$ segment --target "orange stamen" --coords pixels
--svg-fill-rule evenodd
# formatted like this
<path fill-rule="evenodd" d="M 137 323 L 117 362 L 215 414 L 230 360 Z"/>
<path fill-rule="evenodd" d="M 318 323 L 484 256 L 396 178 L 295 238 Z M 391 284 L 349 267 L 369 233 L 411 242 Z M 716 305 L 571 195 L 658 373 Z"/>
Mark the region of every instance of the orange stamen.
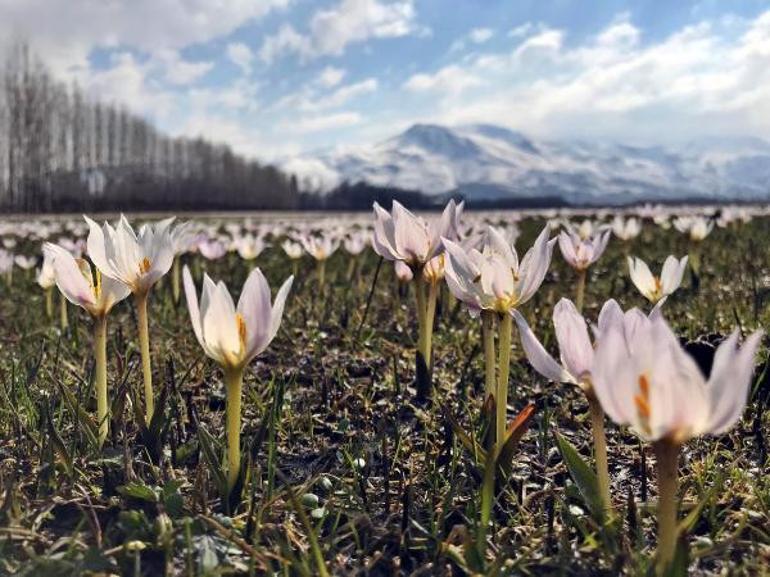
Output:
<path fill-rule="evenodd" d="M 246 341 L 246 325 L 242 316 L 239 312 L 235 317 L 240 341 L 242 347 L 245 347 Z"/>
<path fill-rule="evenodd" d="M 142 274 L 145 274 L 150 270 L 151 266 L 151 262 L 149 258 L 145 257 L 144 257 L 140 263 L 140 267 L 139 265 L 141 275 Z"/>

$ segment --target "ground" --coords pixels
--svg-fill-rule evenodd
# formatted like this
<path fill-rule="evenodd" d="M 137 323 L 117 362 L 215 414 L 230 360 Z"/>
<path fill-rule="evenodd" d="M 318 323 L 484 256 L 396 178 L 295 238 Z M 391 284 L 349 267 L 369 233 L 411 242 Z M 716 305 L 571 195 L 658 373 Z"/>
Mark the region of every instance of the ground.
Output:
<path fill-rule="evenodd" d="M 443 291 L 434 333 L 434 394 L 430 403 L 416 403 L 413 384 L 416 325 L 411 289 L 396 282 L 391 262 L 382 266 L 364 319 L 379 257 L 367 249 L 352 268 L 342 248 L 327 263 L 325 287 L 319 287 L 310 257 L 303 259 L 277 338 L 247 371 L 243 405 L 244 487 L 229 503 L 221 498 L 214 468 L 224 448 L 224 391 L 221 372 L 196 342 L 183 296 L 175 305 L 168 278 L 155 288 L 150 299 L 150 329 L 155 388 L 162 415 L 151 431 L 141 425 L 141 377 L 135 316 L 130 300 L 119 305 L 108 318 L 108 355 L 113 424 L 107 445 L 100 451 L 93 442 L 91 323 L 85 312 L 69 306 L 69 329 L 60 330 L 58 315 L 46 317 L 43 294 L 31 272 L 16 271 L 11 285 L 0 281 L 0 574 L 57 576 L 82 574 L 171 575 L 265 574 L 320 575 L 325 570 L 334 575 L 456 575 L 476 572 L 488 574 L 644 575 L 655 549 L 655 481 L 653 452 L 631 432 L 606 422 L 615 517 L 603 530 L 556 442 L 558 432 L 592 465 L 591 441 L 585 397 L 578 388 L 548 382 L 529 367 L 515 336 L 510 381 L 510 420 L 532 403 L 535 413 L 513 456 L 511 471 L 494 482 L 490 524 L 483 543 L 478 542 L 485 473 L 483 463 L 462 443 L 462 434 L 479 435 L 484 372 L 479 323 Z M 680 234 L 646 222 L 642 236 L 625 246 L 615 238 L 588 276 L 585 316 L 594 322 L 601 304 L 612 296 L 624 306 L 649 307 L 627 279 L 624 254 L 639 255 L 658 268 L 667 255 L 700 254 L 701 271 L 663 306 L 666 318 L 708 370 L 711 345 L 737 326 L 745 333 L 768 325 L 769 221 L 759 219 L 715 232 L 696 247 Z M 768 455 L 770 377 L 765 375 L 766 348 L 760 350 L 751 398 L 740 423 L 725 436 L 690 441 L 680 463 L 682 518 L 687 518 L 691 575 L 763 575 L 770 561 L 770 481 Z M 203 269 L 237 293 L 252 265 L 262 267 L 274 291 L 293 269 L 277 242 L 254 262 L 243 262 L 233 253 L 214 263 L 189 255 L 182 257 L 198 276 Z M 573 297 L 575 277 L 556 250 L 543 287 L 521 310 L 551 353 L 556 352 L 550 313 L 560 297 Z M 529 247 L 544 223 L 528 219 L 516 247 Z M 39 255 L 39 242 L 26 241 L 18 251 Z"/>

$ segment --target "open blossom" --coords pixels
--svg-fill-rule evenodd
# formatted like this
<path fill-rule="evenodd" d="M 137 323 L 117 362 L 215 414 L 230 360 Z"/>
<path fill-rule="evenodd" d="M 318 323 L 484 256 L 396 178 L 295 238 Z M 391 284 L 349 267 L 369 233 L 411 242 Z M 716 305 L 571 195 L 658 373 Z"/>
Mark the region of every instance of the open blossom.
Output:
<path fill-rule="evenodd" d="M 632 217 L 625 219 L 622 216 L 618 215 L 613 219 L 612 226 L 612 232 L 620 241 L 628 241 L 634 239 L 640 234 L 642 229 L 641 224 L 638 218 Z"/>
<path fill-rule="evenodd" d="M 90 228 L 87 243 L 89 256 L 93 262 L 104 275 L 121 281 L 130 287 L 132 292 L 145 295 L 155 283 L 168 272 L 172 265 L 175 256 L 172 238 L 169 228 L 174 219 L 170 218 L 156 223 L 141 226 L 137 235 L 123 214 L 116 228 L 105 222 L 102 228 L 90 218 L 84 217 Z"/>
<path fill-rule="evenodd" d="M 675 228 L 680 232 L 687 234 L 692 241 L 697 242 L 704 240 L 711 232 L 714 226 L 714 221 L 700 216 L 683 216 L 675 219 L 673 223 Z"/>
<path fill-rule="evenodd" d="M 302 257 L 303 251 L 302 245 L 296 242 L 286 239 L 281 245 L 281 246 L 288 258 L 294 260 L 298 259 Z"/>
<path fill-rule="evenodd" d="M 459 240 L 459 221 L 465 203 L 455 204 L 454 200 L 450 200 L 439 219 L 428 222 L 423 218 L 414 214 L 394 200 L 392 205 L 390 214 L 374 202 L 375 218 L 373 244 L 375 252 L 387 260 L 403 262 L 413 268 L 421 267 L 443 250 L 442 239 Z"/>
<path fill-rule="evenodd" d="M 554 240 L 549 241 L 549 228 L 545 227 L 534 244 L 527 252 L 520 263 L 515 249 L 505 239 L 502 233 L 493 227 L 489 227 L 486 240 L 481 251 L 474 248 L 466 251 L 461 245 L 446 238 L 443 241 L 446 251 L 445 273 L 448 286 L 456 298 L 466 304 L 473 315 L 483 309 L 506 313 L 526 302 L 532 297 L 542 283 L 551 261 Z"/>
<path fill-rule="evenodd" d="M 754 332 L 739 349 L 737 330 L 716 349 L 711 374 L 707 378 L 681 345 L 660 313 L 649 316 L 636 315 L 632 326 L 619 315 L 611 315 L 601 328 L 592 371 L 594 391 L 607 415 L 618 424 L 631 426 L 642 438 L 651 441 L 667 439 L 678 444 L 701 434 L 720 434 L 731 428 L 739 418 L 745 406 L 754 366 L 754 357 L 762 335 L 762 331 Z"/>
<path fill-rule="evenodd" d="M 51 243 L 45 243 L 44 248 L 45 257 L 52 263 L 56 285 L 67 300 L 76 305 L 88 311 L 92 316 L 97 317 L 106 315 L 116 303 L 126 298 L 131 292 L 130 288 L 121 281 L 103 275 L 98 269 L 94 270 L 88 262 L 83 259 L 75 259 L 66 249 Z"/>
<path fill-rule="evenodd" d="M 251 234 L 247 234 L 236 237 L 233 242 L 233 246 L 243 260 L 253 260 L 257 258 L 267 246 L 267 245 L 262 237 Z"/>
<path fill-rule="evenodd" d="M 556 361 L 546 350 L 531 330 L 523 316 L 519 312 L 514 313 L 522 343 L 522 347 L 532 367 L 550 381 L 575 384 L 586 390 L 591 390 L 595 350 L 590 337 L 587 323 L 572 301 L 563 297 L 554 308 L 552 320 L 560 355 L 560 361 Z M 615 300 L 611 299 L 602 306 L 595 332 L 598 338 L 611 322 L 621 325 L 631 334 L 636 326 L 645 316 L 639 309 L 632 309 L 624 313 Z"/>
<path fill-rule="evenodd" d="M 343 244 L 344 248 L 347 253 L 354 256 L 360 254 L 366 248 L 368 241 L 366 234 L 360 231 L 359 231 L 343 238 Z"/>
<path fill-rule="evenodd" d="M 340 247 L 340 241 L 330 234 L 318 235 L 307 234 L 298 238 L 306 252 L 318 261 L 324 261 L 331 257 L 334 252 Z"/>
<path fill-rule="evenodd" d="M 236 307 L 226 285 L 222 282 L 215 284 L 208 275 L 204 275 L 203 287 L 200 303 L 189 269 L 185 265 L 183 272 L 185 293 L 195 336 L 206 354 L 226 369 L 241 370 L 256 356 L 267 348 L 279 329 L 286 299 L 291 288 L 293 277 L 288 278 L 277 293 L 275 300 L 271 305 L 270 287 L 258 267 L 252 271 L 245 283 Z"/>
<path fill-rule="evenodd" d="M 35 267 L 37 263 L 37 259 L 33 257 L 29 257 L 24 255 L 16 255 L 14 258 L 14 262 L 17 266 L 23 270 L 29 270 Z"/>
<path fill-rule="evenodd" d="M 628 261 L 631 280 L 644 297 L 654 304 L 661 302 L 680 287 L 687 264 L 688 256 L 678 259 L 673 256 L 668 256 L 665 261 L 659 277 L 653 275 L 645 262 L 639 258 L 633 257 L 628 257 Z"/>
<path fill-rule="evenodd" d="M 606 249 L 609 239 L 610 231 L 597 231 L 590 237 L 585 239 L 573 231 L 562 231 L 558 237 L 559 246 L 563 257 L 568 264 L 573 268 L 579 271 L 584 271 L 598 260 Z"/>
<path fill-rule="evenodd" d="M 216 260 L 222 258 L 227 253 L 227 249 L 224 243 L 217 239 L 205 237 L 206 238 L 201 238 L 197 244 L 197 249 L 204 258 L 208 260 Z"/>

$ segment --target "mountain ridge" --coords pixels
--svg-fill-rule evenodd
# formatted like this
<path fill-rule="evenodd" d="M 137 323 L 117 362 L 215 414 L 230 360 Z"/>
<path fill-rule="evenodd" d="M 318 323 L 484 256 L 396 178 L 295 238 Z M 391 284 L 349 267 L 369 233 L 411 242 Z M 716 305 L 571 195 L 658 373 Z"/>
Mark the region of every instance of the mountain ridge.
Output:
<path fill-rule="evenodd" d="M 602 202 L 612 204 L 697 198 L 744 201 L 770 199 L 770 143 L 757 137 L 705 138 L 674 146 L 641 146 L 632 144 L 582 140 L 538 140 L 518 131 L 494 124 L 471 124 L 450 127 L 436 124 L 417 123 L 398 134 L 374 144 L 341 151 L 321 151 L 287 161 L 282 168 L 298 175 L 305 188 L 326 192 L 344 182 L 419 191 L 429 195 L 457 194 L 473 200 L 486 201 L 558 197 L 570 204 Z"/>

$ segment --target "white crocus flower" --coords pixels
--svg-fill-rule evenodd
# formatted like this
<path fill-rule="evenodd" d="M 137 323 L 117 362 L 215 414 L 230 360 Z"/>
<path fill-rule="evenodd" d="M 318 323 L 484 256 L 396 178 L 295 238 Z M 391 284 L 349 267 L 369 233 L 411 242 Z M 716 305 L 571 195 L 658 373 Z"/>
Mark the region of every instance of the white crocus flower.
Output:
<path fill-rule="evenodd" d="M 89 257 L 104 275 L 121 281 L 130 287 L 133 294 L 146 294 L 158 280 L 168 272 L 172 265 L 175 253 L 173 240 L 169 228 L 174 219 L 170 218 L 154 224 L 144 224 L 136 234 L 125 216 L 121 215 L 118 225 L 115 229 L 106 221 L 101 229 L 98 224 L 86 216 L 85 219 L 90 228 L 87 243 Z"/>
<path fill-rule="evenodd" d="M 51 264 L 56 284 L 62 294 L 67 300 L 84 309 L 94 318 L 95 387 L 97 395 L 97 415 L 99 427 L 99 442 L 104 443 L 108 435 L 109 427 L 107 376 L 106 341 L 107 330 L 106 323 L 107 315 L 115 304 L 126 298 L 131 292 L 128 286 L 121 281 L 102 275 L 98 268 L 93 268 L 85 259 L 75 259 L 68 250 L 51 243 L 44 243 L 44 256 Z"/>
<path fill-rule="evenodd" d="M 642 228 L 639 219 L 632 217 L 625 219 L 619 215 L 613 219 L 612 226 L 612 232 L 621 241 L 627 242 L 637 237 L 641 232 Z"/>
<path fill-rule="evenodd" d="M 118 225 L 115 229 L 106 221 L 101 229 L 98 224 L 89 218 L 85 217 L 90 229 L 87 242 L 89 256 L 98 269 L 106 276 L 121 281 L 129 287 L 134 296 L 137 316 L 144 385 L 146 420 L 150 423 L 154 410 L 154 400 L 149 342 L 149 328 L 147 312 L 148 293 L 158 280 L 168 272 L 172 265 L 175 257 L 174 244 L 170 228 L 174 218 L 169 218 L 156 223 L 141 226 L 137 234 L 122 214 Z"/>
<path fill-rule="evenodd" d="M 531 299 L 542 283 L 550 263 L 555 239 L 549 241 L 549 230 L 546 226 L 520 262 L 514 247 L 509 244 L 502 232 L 493 227 L 489 227 L 484 245 L 481 251 L 474 248 L 466 251 L 461 245 L 448 239 L 443 240 L 447 252 L 446 273 L 447 284 L 456 298 L 466 304 L 473 316 L 482 310 L 491 310 L 501 313 L 507 313 Z"/>
<path fill-rule="evenodd" d="M 231 490 L 236 484 L 240 471 L 240 421 L 243 372 L 251 360 L 266 349 L 277 333 L 282 319 L 285 303 L 294 278 L 290 276 L 279 290 L 272 304 L 269 284 L 258 268 L 251 272 L 243 287 L 237 306 L 236 306 L 224 282 L 215 283 L 205 274 L 200 302 L 189 270 L 186 266 L 183 271 L 184 288 L 194 333 L 205 354 L 217 362 L 224 370 L 227 399 L 228 485 Z"/>
<path fill-rule="evenodd" d="M 559 234 L 558 239 L 560 250 L 565 260 L 570 266 L 578 271 L 584 271 L 598 260 L 605 251 L 609 239 L 610 231 L 603 231 L 599 230 L 589 237 L 584 238 L 572 231 L 563 231 Z"/>
<path fill-rule="evenodd" d="M 463 203 L 456 205 L 454 201 L 450 200 L 439 219 L 428 222 L 423 218 L 414 214 L 394 200 L 390 214 L 374 202 L 375 218 L 373 244 L 375 252 L 387 260 L 403 262 L 414 269 L 420 267 L 442 251 L 442 238 L 459 239 L 458 222 L 463 210 Z"/>
<path fill-rule="evenodd" d="M 673 256 L 668 256 L 665 261 L 659 277 L 653 275 L 648 266 L 642 259 L 635 257 L 628 257 L 628 261 L 631 280 L 643 296 L 655 305 L 663 302 L 670 295 L 680 287 L 688 260 L 687 256 L 678 259 Z"/>

